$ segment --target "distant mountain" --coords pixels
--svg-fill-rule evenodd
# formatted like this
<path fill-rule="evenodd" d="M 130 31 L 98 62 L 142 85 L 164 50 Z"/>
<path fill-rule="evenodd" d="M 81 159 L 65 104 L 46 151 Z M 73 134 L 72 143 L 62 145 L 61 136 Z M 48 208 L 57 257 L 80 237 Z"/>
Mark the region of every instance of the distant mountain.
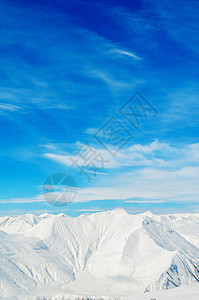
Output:
<path fill-rule="evenodd" d="M 155 215 L 150 212 L 134 215 L 128 214 L 125 210 L 117 209 L 116 210 L 92 214 L 87 214 L 72 218 L 64 214 L 56 215 L 44 214 L 38 217 L 31 214 L 15 217 L 0 217 L 0 299 L 17 296 L 17 299 L 35 296 L 69 295 L 65 299 L 72 299 L 73 295 L 103 297 L 102 299 L 117 299 L 121 296 L 125 297 L 139 293 L 170 289 L 176 287 L 193 284 L 199 282 L 199 221 L 199 214 L 169 215 Z M 184 226 L 186 230 L 182 230 Z"/>

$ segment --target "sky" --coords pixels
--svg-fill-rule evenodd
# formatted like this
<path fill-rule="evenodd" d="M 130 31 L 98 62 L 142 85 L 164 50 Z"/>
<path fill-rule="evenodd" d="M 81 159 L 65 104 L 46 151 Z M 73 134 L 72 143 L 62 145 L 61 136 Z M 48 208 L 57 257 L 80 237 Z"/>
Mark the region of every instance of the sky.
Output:
<path fill-rule="evenodd" d="M 63 212 L 71 216 L 122 207 L 132 214 L 149 210 L 155 213 L 172 213 L 199 212 L 199 142 L 198 135 L 199 89 L 198 85 L 199 41 L 199 1 L 172 0 L 124 1 L 86 1 L 44 0 L 36 1 L 9 0 L 0 2 L 0 124 L 1 128 L 0 139 L 0 215 L 14 215 L 26 213 L 40 214 L 44 212 L 55 213 Z M 42 194 L 50 177 L 60 173 L 72 178 L 77 188 L 73 201 L 65 206 L 56 206 Z M 59 196 L 65 192 L 64 185 L 57 185 Z"/>

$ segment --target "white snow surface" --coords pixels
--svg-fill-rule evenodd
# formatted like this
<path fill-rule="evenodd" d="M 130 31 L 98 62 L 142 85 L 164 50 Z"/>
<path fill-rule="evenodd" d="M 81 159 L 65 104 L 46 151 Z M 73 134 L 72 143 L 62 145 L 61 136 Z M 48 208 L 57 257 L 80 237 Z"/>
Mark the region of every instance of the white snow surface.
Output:
<path fill-rule="evenodd" d="M 138 214 L 128 214 L 123 208 L 110 211 L 91 214 L 85 214 L 75 218 L 62 214 L 57 215 L 45 214 L 38 216 L 30 214 L 14 217 L 0 217 L 0 299 L 111 299 L 150 299 L 162 300 L 167 299 L 193 300 L 199 299 L 199 214 L 156 215 L 149 212 Z"/>

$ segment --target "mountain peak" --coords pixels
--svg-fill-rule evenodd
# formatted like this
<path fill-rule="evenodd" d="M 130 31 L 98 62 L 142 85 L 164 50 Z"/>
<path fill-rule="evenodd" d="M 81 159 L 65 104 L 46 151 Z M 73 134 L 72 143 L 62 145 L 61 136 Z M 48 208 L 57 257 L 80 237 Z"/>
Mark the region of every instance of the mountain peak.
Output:
<path fill-rule="evenodd" d="M 128 214 L 126 210 L 123 208 L 118 208 L 114 209 L 107 212 L 110 212 L 114 214 Z"/>
<path fill-rule="evenodd" d="M 145 212 L 140 215 L 144 217 L 144 218 L 148 217 L 154 219 L 154 220 L 158 220 L 161 218 L 159 216 L 155 214 L 148 210 L 148 211 Z"/>

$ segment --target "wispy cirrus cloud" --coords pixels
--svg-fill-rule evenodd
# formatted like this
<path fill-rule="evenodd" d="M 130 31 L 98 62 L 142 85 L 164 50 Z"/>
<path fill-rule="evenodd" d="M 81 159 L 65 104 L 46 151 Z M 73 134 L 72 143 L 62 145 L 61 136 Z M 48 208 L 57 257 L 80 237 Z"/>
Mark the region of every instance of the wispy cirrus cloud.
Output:
<path fill-rule="evenodd" d="M 8 111 L 6 112 L 21 111 L 22 109 L 22 108 L 16 105 L 4 103 L 0 103 L 0 111 Z"/>
<path fill-rule="evenodd" d="M 137 85 L 137 81 L 131 77 L 131 78 L 127 80 L 121 79 L 121 77 L 117 75 L 113 74 L 112 74 L 106 70 L 101 68 L 92 67 L 92 68 L 88 70 L 89 69 L 86 70 L 85 75 L 87 75 L 88 78 L 94 78 L 98 79 L 103 83 L 105 83 L 107 87 L 115 93 L 116 90 L 131 90 Z"/>
<path fill-rule="evenodd" d="M 5 199 L 0 199 L 0 204 L 10 204 L 14 203 L 19 204 L 38 203 L 45 202 L 45 200 L 42 194 L 40 194 L 34 197 L 15 198 Z"/>
<path fill-rule="evenodd" d="M 161 25 L 167 32 L 170 37 L 180 43 L 184 48 L 190 49 L 194 52 L 198 54 L 199 49 L 198 40 L 194 38 L 198 32 L 198 21 L 199 5 L 198 1 L 183 1 L 183 6 L 181 0 L 173 1 L 162 1 L 160 2 L 152 0 L 151 3 L 153 7 L 159 14 L 161 18 Z M 174 18 L 173 14 L 173 10 L 177 12 Z M 186 19 L 186 22 L 183 21 Z"/>
<path fill-rule="evenodd" d="M 114 49 L 109 51 L 111 52 L 109 53 L 117 54 L 115 55 L 121 56 L 125 56 L 130 57 L 138 61 L 143 59 L 132 52 L 118 49 Z"/>

